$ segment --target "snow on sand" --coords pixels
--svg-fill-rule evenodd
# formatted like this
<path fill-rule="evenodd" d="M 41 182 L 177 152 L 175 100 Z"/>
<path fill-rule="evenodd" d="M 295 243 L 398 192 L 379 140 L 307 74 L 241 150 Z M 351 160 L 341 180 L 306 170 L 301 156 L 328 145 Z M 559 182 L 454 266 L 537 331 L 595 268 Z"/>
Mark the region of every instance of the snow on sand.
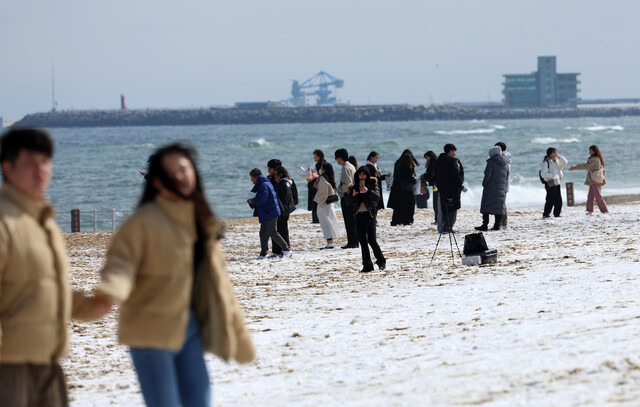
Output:
<path fill-rule="evenodd" d="M 562 218 L 541 220 L 541 209 L 510 210 L 508 231 L 484 232 L 490 248 L 498 249 L 498 265 L 462 266 L 456 249 L 454 265 L 448 238 L 444 235 L 430 269 L 429 263 L 438 237 L 430 210 L 417 210 L 414 226 L 389 227 L 390 210 L 380 211 L 378 239 L 387 259 L 387 271 L 361 274 L 360 249 L 319 251 L 324 244 L 319 226 L 310 223 L 310 215 L 293 215 L 290 224 L 293 258 L 253 261 L 259 252 L 257 219 L 228 220 L 225 241 L 229 270 L 258 350 L 258 359 L 250 365 L 225 364 L 212 356 L 206 357 L 214 386 L 214 399 L 217 406 L 418 405 L 487 405 L 496 406 L 637 405 L 640 398 L 640 279 L 640 203 L 610 205 L 611 215 L 584 216 L 584 207 L 564 208 Z M 117 344 L 115 314 L 101 322 L 73 324 L 73 347 L 69 358 L 62 363 L 68 376 L 72 405 L 143 405 L 127 349 Z M 67 234 L 74 287 L 89 290 L 95 285 L 110 233 L 106 233 Z M 465 235 L 481 222 L 478 210 L 461 210 L 455 227 L 461 252 Z"/>

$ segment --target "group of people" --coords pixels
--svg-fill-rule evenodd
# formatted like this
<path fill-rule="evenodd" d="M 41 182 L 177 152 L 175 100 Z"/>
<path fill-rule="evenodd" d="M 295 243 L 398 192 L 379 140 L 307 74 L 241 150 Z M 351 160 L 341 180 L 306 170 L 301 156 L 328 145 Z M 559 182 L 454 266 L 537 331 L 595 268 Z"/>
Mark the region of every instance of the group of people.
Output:
<path fill-rule="evenodd" d="M 308 210 L 312 212 L 312 223 L 319 223 L 326 243 L 320 250 L 334 249 L 334 239 L 342 234 L 332 203 L 340 203 L 347 241 L 341 249 L 361 248 L 363 266 L 362 273 L 374 270 L 369 247 L 373 250 L 377 265 L 383 270 L 387 264 L 376 238 L 377 212 L 385 207 L 382 191 L 382 180 L 392 179 L 387 207 L 393 209 L 391 226 L 413 224 L 416 206 L 425 208 L 431 186 L 435 221 L 439 233 L 452 232 L 461 203 L 461 194 L 465 189 L 464 168 L 460 160 L 456 157 L 457 149 L 454 144 L 447 143 L 439 156 L 430 150 L 423 155 L 426 160 L 424 174 L 415 174 L 419 164 L 410 149 L 405 149 L 395 163 L 393 171 L 383 174 L 377 164 L 380 155 L 374 151 L 370 152 L 364 165 L 358 168 L 357 159 L 344 148 L 337 149 L 334 153 L 335 162 L 342 167 L 337 184 L 333 166 L 325 158 L 323 151 L 318 149 L 313 152 L 315 167 L 307 169 Z M 506 229 L 508 225 L 506 199 L 510 188 L 511 170 L 511 155 L 507 150 L 507 144 L 501 141 L 489 149 L 482 183 L 483 189 L 480 208 L 483 223 L 474 229 L 481 231 Z M 263 216 L 260 217 L 262 251 L 258 259 L 265 259 L 267 248 L 265 236 L 274 239 L 273 256 L 277 256 L 276 247 L 282 247 L 286 256 L 290 254 L 287 221 L 291 212 L 288 208 L 292 189 L 297 200 L 297 189 L 279 160 L 273 158 L 268 164 L 270 174 L 274 165 L 278 165 L 282 174 L 278 180 L 271 178 L 273 186 L 268 203 L 270 216 L 278 217 L 277 228 L 267 227 L 268 233 L 263 233 Z M 562 205 L 560 183 L 567 160 L 551 146 L 547 151 L 540 170 L 540 177 L 547 191 L 543 217 L 560 216 Z M 601 188 L 605 183 L 604 161 L 598 146 L 589 146 L 589 159 L 584 163 L 572 167 L 568 170 L 588 170 L 585 184 L 590 187 L 587 202 L 587 214 L 592 214 L 595 201 L 602 212 L 607 214 L 608 210 L 601 194 Z M 495 220 L 490 227 L 491 214 Z"/>
<path fill-rule="evenodd" d="M 230 283 L 220 242 L 222 228 L 206 200 L 196 163 L 195 151 L 179 143 L 159 148 L 150 159 L 143 193 L 136 209 L 112 238 L 101 273 L 101 280 L 91 296 L 70 290 L 69 269 L 63 236 L 53 217 L 54 209 L 45 197 L 52 175 L 53 142 L 47 132 L 37 129 L 9 129 L 0 138 L 0 162 L 3 178 L 0 197 L 0 406 L 68 406 L 68 400 L 64 374 L 58 362 L 69 349 L 68 320 L 73 319 L 89 321 L 105 317 L 115 304 L 120 305 L 118 337 L 121 344 L 128 346 L 144 400 L 148 406 L 211 406 L 211 386 L 204 358 L 205 350 L 225 359 L 246 363 L 254 359 L 255 351 L 240 308 Z"/>

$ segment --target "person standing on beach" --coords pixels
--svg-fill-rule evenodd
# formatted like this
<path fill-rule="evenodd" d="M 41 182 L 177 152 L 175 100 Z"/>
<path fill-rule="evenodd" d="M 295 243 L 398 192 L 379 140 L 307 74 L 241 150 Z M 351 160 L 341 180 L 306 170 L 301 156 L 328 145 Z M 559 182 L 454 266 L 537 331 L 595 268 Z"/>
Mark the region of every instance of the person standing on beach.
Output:
<path fill-rule="evenodd" d="M 290 258 L 292 254 L 289 246 L 278 232 L 277 227 L 277 220 L 281 213 L 275 189 L 269 180 L 262 173 L 259 168 L 254 168 L 250 173 L 250 177 L 254 186 L 251 192 L 255 194 L 254 198 L 248 199 L 247 202 L 254 210 L 254 216 L 259 218 L 260 228 L 259 237 L 260 235 L 261 250 L 260 255 L 255 259 L 260 260 L 265 259 L 268 253 L 268 242 L 270 238 L 278 245 L 282 248 L 282 255 Z"/>
<path fill-rule="evenodd" d="M 506 143 L 502 142 L 498 142 L 494 145 L 500 147 L 502 151 L 502 154 L 505 158 L 507 162 L 509 174 L 506 180 L 506 193 L 508 194 L 510 186 L 511 170 L 511 156 L 510 152 L 506 151 L 507 147 Z M 504 213 L 501 218 L 500 227 L 502 229 L 508 229 L 508 217 L 506 205 L 506 197 L 505 195 Z"/>
<path fill-rule="evenodd" d="M 293 181 L 291 180 L 286 167 L 278 166 L 273 173 L 276 184 L 274 188 L 279 202 L 282 214 L 278 217 L 277 226 L 277 230 L 289 247 L 290 247 L 290 242 L 288 225 L 288 221 L 291 213 L 295 212 L 296 206 L 295 199 L 292 190 Z M 277 245 L 274 244 L 272 249 L 274 257 L 282 257 L 282 250 L 278 253 L 275 249 Z"/>
<path fill-rule="evenodd" d="M 483 219 L 481 226 L 475 228 L 476 230 L 487 231 L 489 222 L 489 215 L 493 214 L 495 218 L 495 223 L 491 230 L 500 230 L 501 219 L 504 214 L 505 206 L 507 180 L 509 176 L 509 166 L 500 146 L 494 146 L 489 151 L 489 156 L 484 173 L 484 177 L 482 182 L 483 188 L 480 211 Z"/>
<path fill-rule="evenodd" d="M 382 191 L 382 181 L 391 176 L 391 171 L 386 174 L 382 174 L 382 173 L 378 166 L 379 154 L 375 151 L 371 151 L 368 156 L 365 164 L 369 169 L 369 173 L 377 179 L 380 192 L 380 197 L 375 209 L 376 217 L 378 211 L 385 208 L 385 206 Z"/>
<path fill-rule="evenodd" d="M 356 184 L 351 188 L 350 193 L 352 197 L 353 211 L 355 215 L 356 229 L 361 250 L 363 267 L 361 272 L 372 272 L 374 268 L 371 258 L 369 247 L 373 250 L 376 262 L 380 270 L 386 269 L 386 260 L 376 240 L 376 228 L 375 207 L 379 201 L 380 191 L 376 176 L 371 176 L 367 166 L 363 166 L 358 169 L 355 174 Z"/>
<path fill-rule="evenodd" d="M 144 191 L 136 210 L 122 225 L 112 239 L 95 297 L 120 305 L 118 337 L 121 344 L 128 345 L 146 406 L 211 406 L 211 385 L 204 358 L 204 351 L 211 352 L 227 361 L 234 359 L 241 364 L 254 360 L 255 352 L 252 341 L 226 271 L 225 257 L 220 243 L 222 224 L 215 217 L 206 199 L 195 162 L 195 150 L 180 144 L 172 144 L 158 149 L 151 162 Z"/>
<path fill-rule="evenodd" d="M 587 215 L 592 215 L 594 208 L 594 200 L 595 200 L 601 213 L 608 213 L 608 208 L 601 194 L 601 187 L 606 184 L 606 173 L 604 169 L 604 160 L 598 145 L 591 145 L 589 148 L 589 159 L 585 162 L 569 168 L 570 171 L 579 170 L 587 170 L 587 175 L 584 184 L 590 187 L 589 188 L 586 205 Z"/>
<path fill-rule="evenodd" d="M 337 198 L 333 202 L 328 202 L 328 198 L 336 196 L 336 189 L 334 173 L 332 165 L 324 160 L 319 170 L 319 176 L 315 181 L 314 187 L 317 191 L 314 197 L 317 207 L 318 218 L 326 244 L 322 249 L 334 249 L 333 238 L 338 237 L 339 235 L 338 221 L 334 210 L 333 203 L 337 202 Z"/>
<path fill-rule="evenodd" d="M 555 217 L 560 217 L 563 202 L 562 201 L 560 181 L 563 177 L 563 170 L 566 166 L 568 162 L 565 157 L 560 155 L 555 148 L 549 147 L 541 165 L 540 176 L 545 184 L 546 196 L 543 214 L 543 218 L 549 218 L 552 210 Z"/>
<path fill-rule="evenodd" d="M 308 205 L 307 210 L 311 211 L 312 215 L 312 223 L 319 223 L 317 212 L 317 204 L 314 199 L 316 191 L 314 187 L 316 179 L 319 173 L 320 168 L 325 161 L 323 150 L 317 149 L 313 151 L 313 156 L 315 163 L 315 172 L 312 171 L 311 167 L 308 168 L 309 173 L 309 177 L 307 178 L 308 194 Z"/>
<path fill-rule="evenodd" d="M 440 154 L 436 162 L 435 173 L 435 184 L 439 192 L 438 209 L 438 233 L 445 233 L 453 232 L 453 227 L 456 221 L 457 211 L 461 206 L 460 198 L 464 182 L 464 171 L 460 160 L 456 158 L 456 154 L 457 150 L 454 144 L 449 143 L 444 146 L 444 152 Z"/>
<path fill-rule="evenodd" d="M 292 202 L 294 204 L 293 209 L 291 212 L 285 213 L 284 208 L 280 205 L 281 214 L 277 220 L 277 230 L 289 246 L 288 225 L 289 214 L 295 209 L 295 205 L 297 205 L 298 197 L 297 187 L 294 181 L 289 176 L 285 168 L 287 175 L 287 181 L 289 193 L 291 194 Z M 277 159 L 271 159 L 267 164 L 269 174 L 267 178 L 268 178 L 276 191 L 277 192 L 276 186 L 279 182 L 276 178 L 276 169 L 283 166 L 281 160 Z M 272 243 L 272 249 L 273 257 L 282 257 L 283 253 L 282 248 L 271 239 Z"/>
<path fill-rule="evenodd" d="M 432 187 L 432 198 L 434 213 L 434 220 L 433 224 L 437 224 L 438 210 L 438 191 L 435 185 L 435 171 L 437 156 L 431 149 L 424 154 L 424 158 L 426 159 L 426 171 L 423 175 L 423 179 L 426 181 L 427 185 Z"/>
<path fill-rule="evenodd" d="M 349 155 L 346 149 L 339 149 L 335 151 L 335 158 L 337 162 L 342 168 L 340 179 L 337 189 L 340 200 L 341 208 L 347 236 L 347 245 L 340 247 L 343 249 L 357 248 L 358 244 L 356 232 L 356 227 L 352 205 L 352 199 L 349 195 L 349 191 L 354 183 L 355 167 L 348 161 Z"/>
<path fill-rule="evenodd" d="M 96 302 L 96 308 L 81 292 L 71 292 L 69 281 L 69 269 L 63 236 L 54 218 L 54 209 L 45 197 L 52 175 L 53 141 L 44 130 L 23 128 L 7 130 L 0 139 L 0 162 L 3 179 L 0 192 L 0 406 L 68 406 L 68 400 L 64 372 L 57 361 L 67 353 L 69 346 L 69 333 L 66 325 L 71 318 L 82 320 L 98 319 L 110 310 L 109 304 Z"/>
<path fill-rule="evenodd" d="M 402 225 L 413 225 L 415 209 L 415 197 L 414 193 L 416 181 L 415 168 L 419 164 L 409 149 L 405 149 L 394 165 L 393 180 L 388 203 L 388 207 L 393 209 L 391 222 L 391 226 Z"/>

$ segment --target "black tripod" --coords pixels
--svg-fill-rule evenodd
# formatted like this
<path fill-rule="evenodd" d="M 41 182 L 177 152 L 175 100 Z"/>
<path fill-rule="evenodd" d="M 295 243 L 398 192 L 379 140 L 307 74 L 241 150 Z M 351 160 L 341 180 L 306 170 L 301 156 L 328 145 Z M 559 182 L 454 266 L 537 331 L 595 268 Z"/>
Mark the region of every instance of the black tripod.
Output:
<path fill-rule="evenodd" d="M 442 204 L 439 209 L 440 209 L 439 214 L 445 218 L 446 225 L 440 229 L 439 236 L 431 259 L 429 267 L 430 269 L 435 256 L 436 252 L 443 234 L 447 233 L 449 237 L 452 258 L 452 262 L 455 266 L 455 260 L 454 256 L 453 243 L 455 242 L 456 247 L 460 258 L 462 258 L 457 241 L 455 234 L 452 227 L 449 223 L 448 209 L 442 210 Z M 437 203 L 440 204 L 440 202 Z"/>

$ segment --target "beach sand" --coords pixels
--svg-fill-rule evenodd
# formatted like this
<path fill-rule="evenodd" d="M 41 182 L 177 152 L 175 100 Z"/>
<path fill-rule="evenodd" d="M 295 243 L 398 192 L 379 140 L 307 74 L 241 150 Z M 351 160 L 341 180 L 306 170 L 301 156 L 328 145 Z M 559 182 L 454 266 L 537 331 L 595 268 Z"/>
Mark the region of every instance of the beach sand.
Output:
<path fill-rule="evenodd" d="M 257 347 L 258 359 L 249 365 L 227 364 L 208 354 L 207 359 L 217 406 L 426 405 L 434 406 L 471 405 L 514 406 L 519 405 L 637 405 L 640 395 L 640 203 L 640 196 L 607 198 L 611 213 L 586 216 L 582 206 L 564 207 L 561 218 L 541 219 L 541 208 L 510 209 L 508 230 L 483 233 L 490 248 L 498 249 L 497 265 L 463 266 L 454 243 L 444 234 L 430 266 L 438 238 L 431 209 L 417 210 L 414 225 L 390 228 L 391 209 L 379 212 L 378 240 L 387 259 L 387 270 L 366 274 L 357 272 L 362 268 L 360 249 L 319 251 L 324 244 L 319 225 L 310 223 L 310 214 L 291 216 L 290 225 L 293 258 L 254 261 L 259 252 L 258 219 L 227 220 L 224 244 L 228 259 L 228 270 Z M 116 311 L 101 322 L 73 323 L 73 346 L 69 357 L 63 361 L 73 405 L 143 405 L 127 349 L 116 342 Z M 74 288 L 88 292 L 97 284 L 111 232 L 66 234 Z M 455 226 L 457 243 L 462 252 L 465 235 L 482 222 L 478 210 L 462 209 Z M 336 240 L 337 248 L 346 241 L 344 236 Z"/>

